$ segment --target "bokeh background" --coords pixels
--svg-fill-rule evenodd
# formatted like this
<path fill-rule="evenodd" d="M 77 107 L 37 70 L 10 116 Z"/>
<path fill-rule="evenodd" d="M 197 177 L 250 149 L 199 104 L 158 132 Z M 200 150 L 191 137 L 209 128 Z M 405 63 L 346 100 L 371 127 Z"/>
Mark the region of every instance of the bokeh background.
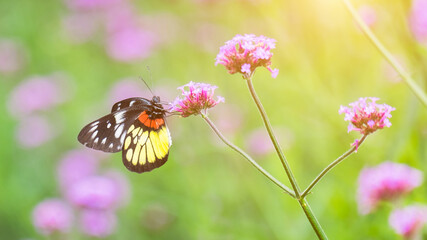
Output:
<path fill-rule="evenodd" d="M 404 163 L 425 172 L 427 168 L 427 111 L 358 28 L 340 1 L 240 0 L 162 0 L 158 1 L 106 0 L 72 0 L 16 1 L 0 0 L 0 239 L 50 239 L 33 226 L 33 209 L 47 199 L 58 199 L 70 207 L 73 217 L 67 239 L 233 239 L 316 239 L 313 232 L 297 203 L 262 176 L 237 154 L 223 145 L 199 117 L 171 117 L 167 119 L 173 139 L 169 160 L 164 166 L 149 173 L 137 174 L 127 171 L 121 162 L 121 154 L 106 154 L 84 149 L 76 139 L 81 128 L 91 121 L 109 112 L 113 103 L 129 96 L 152 97 L 140 77 L 166 102 L 172 101 L 180 93 L 176 88 L 191 81 L 209 83 L 220 87 L 215 92 L 227 100 L 210 111 L 210 116 L 226 136 L 254 156 L 258 162 L 279 179 L 288 184 L 286 176 L 262 128 L 262 123 L 241 76 L 228 74 L 223 66 L 214 66 L 215 58 L 220 46 L 237 34 L 251 33 L 277 39 L 271 67 L 281 69 L 278 78 L 272 79 L 268 70 L 260 69 L 255 75 L 254 84 L 270 118 L 286 155 L 301 187 L 307 186 L 323 167 L 347 150 L 358 134 L 347 132 L 347 124 L 338 113 L 339 107 L 367 96 L 380 97 L 380 102 L 396 107 L 391 120 L 393 125 L 370 136 L 358 152 L 336 168 L 318 186 L 308 200 L 330 239 L 401 239 L 388 224 L 389 205 L 384 204 L 373 214 L 362 216 L 358 213 L 356 199 L 357 178 L 362 167 L 375 165 L 387 160 Z M 423 87 L 427 78 L 427 49 L 423 39 L 427 31 L 427 24 L 413 27 L 410 20 L 416 9 L 411 9 L 411 1 L 377 1 L 353 1 L 364 20 L 419 83 Z M 405 198 L 401 204 L 427 202 L 427 188 L 423 185 Z M 98 189 L 94 198 L 79 199 L 81 192 Z M 84 209 L 82 205 L 91 205 L 97 213 Z"/>

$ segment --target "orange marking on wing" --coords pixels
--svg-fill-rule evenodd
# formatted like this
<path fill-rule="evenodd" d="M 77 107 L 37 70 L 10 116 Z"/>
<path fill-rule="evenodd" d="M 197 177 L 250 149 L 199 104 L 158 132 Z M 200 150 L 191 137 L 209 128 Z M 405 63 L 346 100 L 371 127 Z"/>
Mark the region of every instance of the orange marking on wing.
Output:
<path fill-rule="evenodd" d="M 159 127 L 163 125 L 164 124 L 164 120 L 160 118 L 161 119 L 157 119 L 154 121 L 156 121 Z"/>
<path fill-rule="evenodd" d="M 157 120 L 152 120 L 151 124 L 151 128 L 158 129 L 159 127 L 156 121 Z"/>
<path fill-rule="evenodd" d="M 151 123 L 152 120 L 148 118 L 148 120 L 147 118 L 145 122 L 142 123 L 146 126 L 149 127 L 150 127 Z"/>
<path fill-rule="evenodd" d="M 141 123 L 144 123 L 148 118 L 148 116 L 144 110 L 139 116 L 138 118 Z"/>
<path fill-rule="evenodd" d="M 147 115 L 145 111 L 141 113 L 138 119 L 142 123 L 147 127 L 152 128 L 157 130 L 158 129 L 164 124 L 164 120 L 160 118 L 158 119 L 153 119 L 155 120 L 150 119 L 148 115 Z"/>

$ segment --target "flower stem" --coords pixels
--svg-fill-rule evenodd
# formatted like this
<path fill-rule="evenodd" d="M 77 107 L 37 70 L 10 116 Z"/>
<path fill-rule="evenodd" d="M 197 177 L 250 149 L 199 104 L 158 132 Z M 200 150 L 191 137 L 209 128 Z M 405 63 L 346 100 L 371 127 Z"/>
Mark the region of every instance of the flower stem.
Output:
<path fill-rule="evenodd" d="M 296 197 L 292 190 L 283 184 L 275 178 L 259 165 L 246 153 L 238 147 L 233 144 L 222 135 L 222 134 L 208 117 L 208 116 L 202 113 L 202 117 L 208 124 L 217 135 L 224 143 L 244 157 L 247 160 L 260 172 L 275 184 L 288 194 L 294 198 Z"/>
<path fill-rule="evenodd" d="M 425 92 L 418 86 L 416 82 L 410 75 L 384 46 L 373 33 L 370 29 L 361 18 L 358 14 L 354 7 L 349 0 L 342 0 L 346 7 L 360 27 L 364 33 L 373 44 L 380 52 L 385 58 L 400 75 L 408 86 L 424 106 L 427 107 L 427 96 Z"/>
<path fill-rule="evenodd" d="M 251 78 L 246 78 L 247 84 L 252 97 L 260 113 L 265 126 L 268 133 L 278 155 L 284 168 L 290 182 L 295 193 L 296 199 L 297 199 L 305 214 L 317 236 L 321 240 L 328 239 L 321 226 L 310 207 L 306 199 L 302 198 L 300 194 L 300 190 L 296 180 L 286 159 L 276 138 L 274 134 L 273 130 L 266 113 L 257 95 L 253 86 Z"/>
<path fill-rule="evenodd" d="M 261 115 L 263 121 L 271 140 L 278 155 L 285 170 L 294 191 L 297 198 L 301 197 L 300 196 L 300 190 L 298 186 L 297 182 L 283 153 L 280 147 L 272 129 L 272 127 L 269 121 L 266 113 L 257 95 L 253 86 L 251 78 L 248 78 L 246 81 L 250 92 L 255 103 Z"/>
<path fill-rule="evenodd" d="M 302 198 L 304 198 L 309 194 L 312 189 L 328 172 L 338 164 L 354 152 L 355 152 L 358 147 L 363 143 L 367 136 L 366 133 L 359 141 L 357 146 L 355 146 L 346 152 L 331 163 L 324 169 L 322 171 L 310 184 L 304 191 L 301 195 Z"/>

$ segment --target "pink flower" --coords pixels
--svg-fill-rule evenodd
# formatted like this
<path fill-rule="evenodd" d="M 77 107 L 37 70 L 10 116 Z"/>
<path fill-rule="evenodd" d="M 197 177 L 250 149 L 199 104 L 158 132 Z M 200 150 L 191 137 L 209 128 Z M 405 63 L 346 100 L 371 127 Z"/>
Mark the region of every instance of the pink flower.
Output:
<path fill-rule="evenodd" d="M 90 150 L 82 149 L 74 150 L 67 152 L 60 162 L 57 169 L 57 173 L 60 184 L 62 188 L 67 189 L 71 186 L 79 181 L 88 177 L 94 175 L 98 168 L 99 163 L 98 159 L 94 156 Z"/>
<path fill-rule="evenodd" d="M 266 67 L 272 74 L 273 78 L 277 77 L 278 69 L 273 70 L 270 68 L 271 64 L 271 58 L 273 55 L 270 50 L 275 48 L 275 44 L 276 40 L 261 36 L 257 37 L 252 34 L 245 34 L 244 36 L 240 35 L 236 35 L 232 40 L 226 42 L 226 44 L 220 48 L 220 51 L 217 56 L 215 65 L 221 64 L 224 65 L 230 74 L 239 73 L 243 74 L 245 79 L 249 79 L 252 75 L 257 67 Z"/>
<path fill-rule="evenodd" d="M 227 29 L 216 24 L 204 22 L 196 23 L 196 24 L 194 29 L 190 35 L 188 35 L 188 41 L 196 46 L 198 46 L 203 50 L 210 53 L 214 53 L 218 51 L 218 42 L 222 42 L 222 36 L 226 35 Z"/>
<path fill-rule="evenodd" d="M 385 104 L 377 104 L 376 102 L 379 98 L 370 97 L 368 98 L 361 98 L 357 101 L 349 104 L 351 106 L 349 107 L 340 106 L 339 114 L 345 113 L 344 121 L 349 121 L 348 132 L 353 131 L 358 131 L 362 134 L 369 134 L 375 132 L 376 130 L 391 126 L 389 119 L 391 116 L 390 112 L 396 109 Z"/>
<path fill-rule="evenodd" d="M 102 238 L 106 237 L 110 235 L 115 231 L 117 219 L 116 215 L 113 213 L 108 211 L 104 211 L 87 209 L 82 211 L 80 219 L 81 228 L 82 232 L 89 236 L 97 237 Z"/>
<path fill-rule="evenodd" d="M 144 30 L 134 26 L 130 26 L 113 32 L 108 36 L 107 43 L 107 51 L 110 56 L 114 59 L 118 61 L 126 62 L 130 62 L 138 60 L 143 59 L 151 55 L 156 43 L 156 39 L 153 33 Z"/>
<path fill-rule="evenodd" d="M 25 51 L 23 47 L 17 43 L 11 40 L 7 39 L 0 39 L 0 74 L 8 75 L 16 72 L 22 69 L 25 64 L 27 57 Z"/>
<path fill-rule="evenodd" d="M 246 145 L 248 150 L 255 155 L 260 156 L 266 155 L 274 151 L 274 147 L 268 134 L 264 128 L 260 128 L 252 131 L 246 139 Z M 293 136 L 291 132 L 287 129 L 280 127 L 273 127 L 275 130 L 277 139 L 283 144 L 282 146 L 286 148 L 292 145 L 293 140 Z"/>
<path fill-rule="evenodd" d="M 216 106 L 215 110 L 216 114 L 212 115 L 212 119 L 218 127 L 225 135 L 232 136 L 238 133 L 242 128 L 245 122 L 245 112 L 239 105 L 225 104 Z M 219 146 L 224 146 L 222 141 L 218 141 L 218 137 L 213 135 L 212 135 L 216 141 L 222 145 Z M 225 117 L 223 116 L 234 116 L 232 117 Z"/>
<path fill-rule="evenodd" d="M 421 230 L 427 222 L 427 206 L 419 205 L 412 205 L 401 209 L 397 209 L 393 211 L 390 215 L 389 219 L 389 223 L 396 233 L 402 236 L 406 239 L 421 239 L 421 237 L 417 238 L 418 235 L 421 234 Z"/>
<path fill-rule="evenodd" d="M 410 27 L 417 41 L 423 44 L 427 45 L 427 0 L 413 0 L 411 10 L 409 22 L 410 23 Z"/>
<path fill-rule="evenodd" d="M 45 235 L 48 235 L 59 232 L 66 232 L 70 229 L 72 222 L 73 217 L 71 208 L 63 201 L 59 199 L 46 199 L 35 207 L 33 211 L 33 223 L 36 229 L 41 233 Z"/>
<path fill-rule="evenodd" d="M 124 0 L 67 0 L 67 3 L 70 8 L 82 10 L 97 10 L 104 9 L 110 7 L 111 7 L 122 2 Z"/>
<path fill-rule="evenodd" d="M 373 211 L 378 205 L 380 201 L 392 201 L 399 198 L 413 190 L 416 187 L 420 186 L 423 179 L 423 175 L 421 171 L 410 167 L 404 164 L 400 164 L 391 162 L 385 162 L 375 167 L 366 168 L 361 171 L 358 181 L 358 200 L 359 212 L 362 214 L 367 214 Z"/>
<path fill-rule="evenodd" d="M 148 85 L 150 89 L 147 88 L 142 79 L 138 79 L 134 77 L 130 78 L 126 78 L 118 80 L 116 82 L 111 88 L 108 95 L 108 106 L 112 106 L 115 103 L 124 99 L 134 97 L 143 97 L 149 99 L 151 99 L 153 95 L 159 96 L 162 101 L 166 99 L 173 94 L 175 90 L 168 86 L 157 85 L 151 86 L 150 81 L 145 80 Z"/>
<path fill-rule="evenodd" d="M 27 148 L 32 148 L 40 146 L 52 139 L 55 136 L 52 124 L 44 117 L 35 115 L 33 116 L 27 116 L 21 120 L 19 124 L 17 129 L 16 136 L 18 142 L 22 147 Z"/>
<path fill-rule="evenodd" d="M 273 151 L 274 151 L 274 147 L 267 132 L 263 129 L 258 129 L 254 131 L 253 131 L 247 139 L 247 145 L 251 152 L 259 156 L 265 155 Z"/>
<path fill-rule="evenodd" d="M 115 207 L 122 207 L 128 204 L 131 194 L 131 187 L 128 178 L 121 172 L 113 170 L 110 170 L 106 172 L 105 171 L 104 175 L 112 180 L 117 190 L 117 199 L 115 205 Z"/>
<path fill-rule="evenodd" d="M 377 17 L 376 12 L 374 8 L 368 5 L 364 5 L 360 7 L 359 6 L 358 12 L 359 16 L 360 16 L 367 26 L 371 27 L 376 23 L 377 19 Z"/>
<path fill-rule="evenodd" d="M 9 99 L 9 109 L 12 114 L 16 116 L 20 116 L 27 115 L 35 111 L 46 110 L 61 103 L 65 101 L 66 96 L 62 80 L 56 76 L 52 75 L 53 76 L 37 76 L 31 77 L 26 80 L 18 85 L 15 89 L 13 89 Z"/>
<path fill-rule="evenodd" d="M 111 88 L 109 95 L 109 100 L 111 100 L 111 104 L 113 104 L 124 99 L 135 97 L 151 96 L 152 95 L 149 91 L 145 86 L 142 80 L 131 79 L 125 78 L 126 79 L 121 79 L 116 82 Z"/>
<path fill-rule="evenodd" d="M 98 19 L 99 16 L 91 12 L 77 12 L 63 17 L 62 21 L 62 25 L 69 40 L 75 43 L 83 43 L 88 41 L 92 39 L 100 27 L 100 19 Z"/>
<path fill-rule="evenodd" d="M 118 188 L 119 185 L 111 178 L 103 176 L 91 176 L 78 181 L 69 187 L 66 194 L 70 202 L 77 206 L 85 208 L 98 209 L 107 209 L 116 207 L 119 201 L 120 197 L 119 195 L 121 191 Z"/>
<path fill-rule="evenodd" d="M 224 98 L 218 96 L 216 101 L 214 98 L 214 92 L 217 86 L 213 86 L 208 84 L 202 83 L 197 83 L 191 82 L 179 88 L 182 91 L 183 99 L 177 97 L 174 102 L 171 103 L 170 111 L 179 112 L 182 117 L 189 117 L 187 116 L 202 114 L 200 113 L 206 114 L 207 109 L 211 108 L 221 102 L 224 102 Z M 188 87 L 188 91 L 184 89 Z"/>

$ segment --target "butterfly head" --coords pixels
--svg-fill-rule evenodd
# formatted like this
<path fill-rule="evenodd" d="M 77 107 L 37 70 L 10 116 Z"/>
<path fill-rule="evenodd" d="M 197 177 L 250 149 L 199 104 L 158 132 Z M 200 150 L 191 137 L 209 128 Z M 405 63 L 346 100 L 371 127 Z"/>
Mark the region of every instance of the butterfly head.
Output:
<path fill-rule="evenodd" d="M 151 104 L 150 108 L 151 108 L 149 112 L 149 117 L 152 119 L 156 118 L 160 118 L 164 116 L 164 114 L 168 111 L 166 110 L 165 110 L 160 102 L 160 97 L 158 96 L 153 96 L 152 101 L 151 99 Z"/>

